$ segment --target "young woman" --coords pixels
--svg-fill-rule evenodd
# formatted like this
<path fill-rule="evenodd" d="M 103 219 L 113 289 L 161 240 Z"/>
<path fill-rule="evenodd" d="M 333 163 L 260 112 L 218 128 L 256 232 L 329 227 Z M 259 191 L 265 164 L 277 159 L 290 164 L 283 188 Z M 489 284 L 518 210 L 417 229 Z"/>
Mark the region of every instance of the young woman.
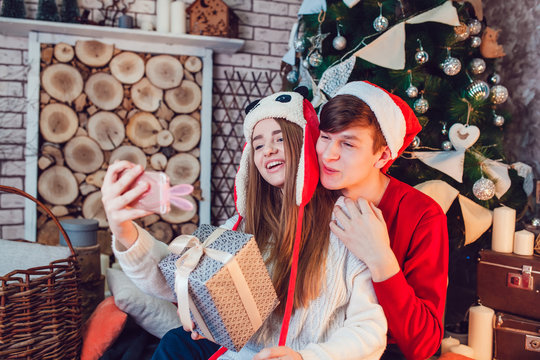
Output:
<path fill-rule="evenodd" d="M 369 271 L 328 229 L 336 196 L 318 185 L 318 170 L 315 145 L 318 135 L 316 115 L 310 103 L 297 92 L 276 93 L 249 106 L 243 127 L 246 142 L 235 184 L 235 198 L 239 216 L 229 220 L 224 226 L 254 234 L 268 267 L 281 304 L 239 353 L 227 352 L 221 358 L 228 359 L 378 359 L 384 350 L 386 334 L 386 320 L 375 296 Z M 104 181 L 103 200 L 115 238 L 113 248 L 125 272 L 144 290 L 174 301 L 172 293 L 155 266 L 166 253 L 156 240 L 130 222 L 136 216 L 126 206 L 145 190 L 125 191 L 130 178 L 118 177 L 120 165 L 112 164 Z M 155 355 L 154 359 L 193 358 L 207 358 L 213 349 L 206 340 L 193 341 L 179 330 L 173 330 L 164 337 Z M 134 179 L 139 170 L 129 170 Z M 126 235 L 130 240 L 120 239 Z"/>

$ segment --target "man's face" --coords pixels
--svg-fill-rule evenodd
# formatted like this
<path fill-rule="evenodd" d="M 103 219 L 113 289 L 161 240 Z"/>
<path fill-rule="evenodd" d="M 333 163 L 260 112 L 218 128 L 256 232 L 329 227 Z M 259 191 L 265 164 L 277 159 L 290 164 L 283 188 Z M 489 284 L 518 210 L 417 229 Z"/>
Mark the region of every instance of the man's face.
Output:
<path fill-rule="evenodd" d="M 377 175 L 386 162 L 383 155 L 388 148 L 384 147 L 373 153 L 373 130 L 367 127 L 353 126 L 342 131 L 334 133 L 321 132 L 316 145 L 320 170 L 320 181 L 325 188 L 333 190 L 341 190 L 345 196 L 355 197 L 354 194 L 362 193 L 362 188 L 369 187 L 371 180 Z"/>

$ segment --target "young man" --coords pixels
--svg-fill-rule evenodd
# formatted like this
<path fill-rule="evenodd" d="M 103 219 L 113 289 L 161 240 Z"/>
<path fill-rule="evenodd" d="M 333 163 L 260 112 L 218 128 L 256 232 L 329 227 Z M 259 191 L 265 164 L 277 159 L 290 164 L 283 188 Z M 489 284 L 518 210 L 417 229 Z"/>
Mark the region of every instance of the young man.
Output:
<path fill-rule="evenodd" d="M 426 359 L 437 351 L 443 335 L 443 325 L 442 321 L 445 303 L 448 267 L 448 240 L 446 216 L 435 201 L 413 188 L 387 175 L 386 171 L 392 162 L 401 154 L 421 128 L 412 110 L 403 100 L 368 82 L 351 82 L 340 89 L 336 96 L 323 106 L 320 116 L 320 136 L 317 143 L 321 182 L 327 189 L 338 190 L 347 198 L 345 202 L 346 210 L 336 207 L 334 213 L 337 221 L 331 223 L 330 228 L 350 250 L 354 254 L 366 263 L 372 274 L 374 288 L 388 321 L 388 347 L 382 359 Z"/>

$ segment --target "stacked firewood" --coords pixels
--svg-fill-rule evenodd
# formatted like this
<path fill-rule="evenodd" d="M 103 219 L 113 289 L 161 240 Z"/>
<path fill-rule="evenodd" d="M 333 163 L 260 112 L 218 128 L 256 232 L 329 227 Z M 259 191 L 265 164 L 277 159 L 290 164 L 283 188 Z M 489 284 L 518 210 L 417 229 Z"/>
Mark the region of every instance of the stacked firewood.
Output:
<path fill-rule="evenodd" d="M 199 145 L 201 133 L 200 119 L 202 76 L 202 61 L 199 57 L 162 55 L 122 51 L 109 44 L 92 41 L 77 41 L 75 46 L 63 43 L 42 45 L 41 54 L 40 132 L 38 193 L 58 218 L 81 217 L 98 219 L 100 228 L 99 236 L 103 252 L 110 252 L 110 236 L 107 229 L 107 222 L 101 201 L 101 188 L 108 165 L 116 160 L 127 160 L 141 165 L 148 170 L 163 171 L 169 176 L 172 185 L 183 183 L 195 185 L 195 194 L 186 198 L 196 205 L 194 210 L 187 212 L 173 207 L 170 213 L 163 215 L 150 215 L 140 220 L 139 224 L 166 243 L 179 233 L 191 233 L 198 223 L 197 200 L 201 200 L 200 181 Z M 46 217 L 39 215 L 38 220 L 38 243 L 56 243 L 58 239 Z"/>

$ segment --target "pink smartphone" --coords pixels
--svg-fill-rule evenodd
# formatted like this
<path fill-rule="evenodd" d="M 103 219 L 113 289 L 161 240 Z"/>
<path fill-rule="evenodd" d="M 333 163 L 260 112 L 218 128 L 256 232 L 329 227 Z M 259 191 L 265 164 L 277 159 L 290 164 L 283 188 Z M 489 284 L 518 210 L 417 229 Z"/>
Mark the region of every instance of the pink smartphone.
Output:
<path fill-rule="evenodd" d="M 171 204 L 183 210 L 188 211 L 193 209 L 193 203 L 182 197 L 193 192 L 193 186 L 188 184 L 181 184 L 170 187 L 169 177 L 165 173 L 161 172 L 146 171 L 133 182 L 132 188 L 142 182 L 150 184 L 148 190 L 135 201 L 130 204 L 131 207 L 145 210 L 160 214 L 169 213 Z"/>

